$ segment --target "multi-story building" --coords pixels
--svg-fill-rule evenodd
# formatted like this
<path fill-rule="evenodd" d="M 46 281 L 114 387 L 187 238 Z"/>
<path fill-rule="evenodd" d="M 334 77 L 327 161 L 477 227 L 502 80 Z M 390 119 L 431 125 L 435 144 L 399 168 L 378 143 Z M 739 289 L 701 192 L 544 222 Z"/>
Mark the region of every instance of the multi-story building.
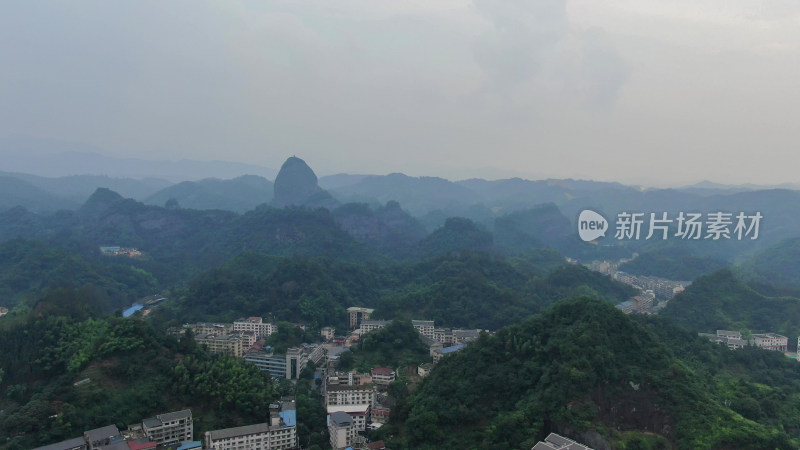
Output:
<path fill-rule="evenodd" d="M 209 431 L 204 434 L 204 448 L 218 450 L 280 450 L 297 448 L 296 413 L 295 406 L 293 402 L 270 405 L 270 422 L 225 429 Z"/>
<path fill-rule="evenodd" d="M 364 385 L 372 383 L 372 376 L 368 373 L 359 373 L 354 371 L 346 372 L 333 371 L 328 373 L 326 386 L 333 386 L 344 385 L 348 386 L 359 385 Z"/>
<path fill-rule="evenodd" d="M 754 345 L 760 348 L 777 351 L 786 352 L 788 347 L 788 337 L 773 333 L 766 333 L 764 334 L 753 334 L 750 342 Z"/>
<path fill-rule="evenodd" d="M 326 409 L 328 414 L 340 413 L 344 413 L 348 414 L 353 422 L 353 426 L 357 432 L 366 431 L 369 418 L 372 406 L 365 404 L 357 404 L 355 405 L 342 405 L 328 406 Z"/>
<path fill-rule="evenodd" d="M 243 349 L 248 349 L 254 345 L 255 345 L 258 340 L 258 336 L 256 332 L 252 331 L 240 331 L 238 332 L 234 332 L 235 335 L 239 336 L 242 342 Z"/>
<path fill-rule="evenodd" d="M 372 382 L 378 385 L 387 386 L 396 379 L 396 375 L 395 371 L 389 368 L 374 368 L 371 372 L 371 376 Z"/>
<path fill-rule="evenodd" d="M 274 354 L 271 349 L 263 349 L 253 348 L 244 353 L 244 360 L 255 365 L 260 369 L 269 371 L 272 378 L 298 379 L 301 373 L 306 366 L 308 361 L 308 354 L 304 348 L 296 347 L 288 348 L 286 354 Z"/>
<path fill-rule="evenodd" d="M 250 317 L 246 319 L 243 318 L 233 322 L 233 332 L 255 332 L 257 338 L 266 338 L 275 332 L 277 327 L 273 324 L 269 322 L 264 322 L 261 317 Z"/>
<path fill-rule="evenodd" d="M 325 356 L 325 351 L 324 347 L 318 344 L 302 344 L 303 350 L 307 355 L 307 360 L 312 362 L 318 366 L 323 360 Z"/>
<path fill-rule="evenodd" d="M 186 324 L 182 327 L 192 329 L 193 333 L 194 331 L 195 336 L 202 335 L 222 335 L 229 334 L 232 330 L 231 324 L 213 323 L 208 323 L 200 322 L 202 323 L 190 324 Z"/>
<path fill-rule="evenodd" d="M 457 329 L 452 331 L 453 336 L 453 340 L 452 345 L 465 344 L 474 340 L 478 338 L 480 334 L 481 330 L 477 329 Z"/>
<path fill-rule="evenodd" d="M 431 339 L 435 339 L 435 332 L 434 321 L 424 320 L 412 320 L 412 324 L 417 331 L 424 336 Z"/>
<path fill-rule="evenodd" d="M 375 309 L 359 307 L 349 307 L 347 309 L 349 316 L 349 321 L 350 329 L 355 329 L 359 328 L 363 320 L 368 320 L 371 316 Z"/>
<path fill-rule="evenodd" d="M 381 320 L 362 320 L 359 329 L 362 335 L 363 334 L 379 329 L 387 325 L 391 321 Z"/>
<path fill-rule="evenodd" d="M 330 437 L 330 444 L 333 450 L 341 450 L 351 446 L 355 437 L 358 435 L 352 419 L 349 415 L 343 412 L 335 412 L 328 415 L 328 429 Z"/>
<path fill-rule="evenodd" d="M 375 392 L 374 385 L 370 384 L 366 385 L 340 385 L 328 386 L 325 397 L 326 401 L 326 406 L 359 405 L 364 404 L 372 406 L 375 404 Z"/>
<path fill-rule="evenodd" d="M 335 328 L 331 327 L 324 327 L 320 330 L 320 334 L 325 341 L 330 341 L 334 339 L 335 335 Z"/>
<path fill-rule="evenodd" d="M 109 425 L 107 426 L 90 430 L 84 432 L 84 439 L 87 445 L 88 450 L 100 449 L 124 441 L 118 429 L 115 425 Z"/>
<path fill-rule="evenodd" d="M 699 335 L 707 338 L 713 342 L 715 342 L 726 345 L 728 348 L 733 350 L 745 347 L 749 345 L 748 341 L 742 338 L 741 332 L 737 331 L 723 330 L 717 330 L 715 334 L 703 333 L 699 333 Z"/>
<path fill-rule="evenodd" d="M 374 406 L 376 407 L 371 408 L 370 415 L 371 422 L 376 423 L 384 424 L 388 423 L 389 418 L 391 411 L 391 409 L 385 406 L 379 405 Z"/>
<path fill-rule="evenodd" d="M 227 334 L 223 335 L 203 334 L 199 334 L 195 337 L 195 341 L 199 344 L 205 345 L 213 353 L 224 353 L 232 355 L 236 357 L 241 357 L 243 354 L 242 338 L 236 335 Z"/>
<path fill-rule="evenodd" d="M 191 441 L 193 433 L 193 423 L 191 410 L 187 409 L 185 410 L 157 415 L 153 418 L 149 418 L 142 421 L 142 428 L 146 436 L 151 440 L 157 443 L 165 443 Z"/>

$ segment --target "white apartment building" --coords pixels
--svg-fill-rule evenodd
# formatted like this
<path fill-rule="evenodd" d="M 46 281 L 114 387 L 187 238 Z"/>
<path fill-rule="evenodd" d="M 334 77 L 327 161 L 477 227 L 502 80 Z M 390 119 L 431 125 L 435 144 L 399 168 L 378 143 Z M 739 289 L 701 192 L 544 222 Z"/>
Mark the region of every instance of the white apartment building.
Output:
<path fill-rule="evenodd" d="M 341 450 L 351 446 L 352 443 L 357 434 L 353 421 L 349 415 L 343 412 L 334 412 L 328 416 L 328 429 L 330 437 L 330 444 L 333 450 Z"/>
<path fill-rule="evenodd" d="M 273 324 L 269 322 L 264 322 L 261 317 L 250 317 L 246 319 L 240 319 L 233 322 L 233 332 L 254 332 L 258 338 L 266 338 L 275 332 L 277 327 Z"/>
<path fill-rule="evenodd" d="M 435 332 L 434 321 L 424 320 L 412 320 L 412 324 L 417 331 L 424 336 L 431 339 L 435 339 Z"/>
<path fill-rule="evenodd" d="M 209 431 L 204 434 L 204 448 L 218 450 L 285 450 L 297 448 L 296 413 L 293 402 L 289 404 L 271 405 L 270 422 L 225 429 Z"/>
<path fill-rule="evenodd" d="M 153 418 L 144 419 L 142 422 L 142 428 L 146 436 L 151 440 L 157 443 L 180 442 L 191 441 L 193 434 L 193 426 L 191 410 L 185 410 L 157 415 Z"/>
<path fill-rule="evenodd" d="M 766 333 L 764 334 L 753 334 L 751 340 L 754 345 L 760 348 L 770 350 L 786 352 L 788 345 L 788 337 L 773 333 Z"/>
<path fill-rule="evenodd" d="M 361 320 L 359 331 L 363 334 L 379 329 L 387 325 L 391 321 L 379 320 Z"/>
<path fill-rule="evenodd" d="M 342 385 L 328 386 L 326 393 L 326 406 L 359 405 L 366 404 L 364 405 L 374 406 L 376 393 L 373 385 L 369 384 L 367 385 Z"/>

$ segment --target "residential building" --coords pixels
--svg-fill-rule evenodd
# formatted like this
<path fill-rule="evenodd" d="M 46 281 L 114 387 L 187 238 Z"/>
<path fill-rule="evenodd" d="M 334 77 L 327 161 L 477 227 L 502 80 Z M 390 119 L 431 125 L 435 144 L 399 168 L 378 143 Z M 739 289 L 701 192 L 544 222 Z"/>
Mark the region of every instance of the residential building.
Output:
<path fill-rule="evenodd" d="M 157 443 L 165 443 L 191 441 L 193 434 L 193 423 L 191 410 L 188 409 L 180 411 L 156 415 L 154 418 L 149 418 L 142 421 L 142 428 L 146 436 L 151 440 Z"/>
<path fill-rule="evenodd" d="M 387 325 L 391 321 L 381 320 L 362 320 L 359 328 L 361 335 L 381 328 Z"/>
<path fill-rule="evenodd" d="M 426 363 L 419 365 L 417 370 L 419 377 L 423 377 L 427 376 L 430 372 L 433 366 L 433 364 L 429 363 Z"/>
<path fill-rule="evenodd" d="M 787 351 L 788 343 L 788 337 L 773 333 L 766 333 L 764 334 L 753 334 L 750 342 L 757 347 L 769 350 L 785 352 Z"/>
<path fill-rule="evenodd" d="M 325 351 L 324 347 L 318 344 L 302 344 L 303 349 L 307 356 L 307 360 L 312 362 L 318 366 L 323 360 L 325 356 Z"/>
<path fill-rule="evenodd" d="M 435 332 L 434 321 L 424 320 L 412 320 L 412 324 L 417 331 L 424 336 L 431 339 L 435 339 Z"/>
<path fill-rule="evenodd" d="M 375 309 L 359 307 L 349 307 L 347 309 L 349 316 L 349 321 L 350 329 L 356 329 L 360 327 L 363 320 L 368 320 L 371 316 Z"/>
<path fill-rule="evenodd" d="M 368 373 L 359 373 L 354 371 L 346 372 L 333 371 L 328 374 L 326 385 L 331 386 L 345 385 L 349 386 L 358 385 L 364 385 L 372 383 L 372 376 Z"/>
<path fill-rule="evenodd" d="M 256 365 L 259 369 L 268 371 L 273 378 L 282 379 L 298 379 L 303 370 L 307 366 L 309 352 L 308 354 L 303 347 L 294 347 L 287 349 L 286 354 L 274 354 L 271 348 L 252 348 L 243 354 L 245 361 Z M 320 346 L 318 351 L 315 347 L 315 350 L 324 354 L 324 350 Z"/>
<path fill-rule="evenodd" d="M 269 322 L 264 322 L 261 317 L 250 317 L 246 319 L 243 318 L 233 322 L 233 332 L 254 332 L 257 338 L 265 338 L 277 331 L 277 327 L 273 324 Z"/>
<path fill-rule="evenodd" d="M 371 422 L 376 423 L 384 424 L 388 423 L 389 418 L 391 409 L 385 406 L 377 405 L 371 408 L 370 415 Z"/>
<path fill-rule="evenodd" d="M 749 344 L 747 340 L 742 339 L 741 332 L 737 331 L 723 330 L 716 330 L 716 334 L 703 333 L 699 333 L 699 335 L 707 338 L 713 342 L 716 342 L 725 345 L 732 350 L 743 348 Z"/>
<path fill-rule="evenodd" d="M 480 334 L 481 330 L 477 329 L 458 329 L 452 330 L 453 340 L 452 345 L 465 344 L 474 340 L 478 338 Z"/>
<path fill-rule="evenodd" d="M 320 330 L 320 334 L 325 341 L 330 341 L 334 339 L 335 335 L 335 328 L 331 327 L 324 327 Z"/>
<path fill-rule="evenodd" d="M 1 317 L 7 314 L 9 310 L 5 307 L 0 307 L 0 317 Z"/>
<path fill-rule="evenodd" d="M 371 378 L 373 383 L 380 386 L 387 386 L 396 379 L 396 375 L 395 371 L 389 368 L 376 368 L 371 370 Z"/>
<path fill-rule="evenodd" d="M 214 323 L 206 323 L 202 322 L 195 324 L 185 324 L 183 328 L 189 328 L 194 332 L 195 336 L 202 335 L 216 335 L 216 336 L 228 334 L 232 331 L 232 327 L 230 324 Z"/>
<path fill-rule="evenodd" d="M 592 450 L 591 448 L 585 445 L 564 437 L 555 433 L 550 433 L 544 440 L 537 443 L 531 450 Z"/>
<path fill-rule="evenodd" d="M 342 450 L 352 445 L 354 439 L 357 434 L 352 418 L 347 414 L 343 412 L 335 412 L 328 415 L 328 429 L 330 437 L 330 444 L 333 450 Z"/>
<path fill-rule="evenodd" d="M 355 405 L 360 405 L 365 404 L 371 406 L 375 404 L 375 390 L 373 385 L 340 385 L 328 386 L 325 397 L 326 401 L 326 406 Z"/>
<path fill-rule="evenodd" d="M 94 450 L 120 442 L 124 442 L 124 441 L 118 429 L 115 425 L 109 425 L 107 426 L 90 430 L 84 432 L 84 439 L 87 445 L 88 450 Z"/>
<path fill-rule="evenodd" d="M 616 307 L 626 314 L 630 314 L 636 311 L 636 306 L 634 302 L 629 300 L 620 303 L 616 305 Z"/>
<path fill-rule="evenodd" d="M 360 404 L 356 405 L 342 405 L 328 406 L 326 409 L 329 414 L 340 412 L 348 414 L 353 422 L 353 426 L 357 432 L 361 432 L 366 431 L 372 406 L 365 404 Z"/>
<path fill-rule="evenodd" d="M 221 335 L 207 334 L 199 334 L 195 336 L 195 341 L 199 344 L 205 345 L 211 353 L 222 353 L 229 354 L 236 357 L 242 357 L 243 353 L 243 345 L 242 338 L 236 335 L 228 334 Z"/>
<path fill-rule="evenodd" d="M 270 405 L 270 422 L 206 432 L 204 436 L 204 448 L 218 450 L 274 450 L 293 449 L 298 447 L 296 424 L 296 411 L 294 401 Z"/>

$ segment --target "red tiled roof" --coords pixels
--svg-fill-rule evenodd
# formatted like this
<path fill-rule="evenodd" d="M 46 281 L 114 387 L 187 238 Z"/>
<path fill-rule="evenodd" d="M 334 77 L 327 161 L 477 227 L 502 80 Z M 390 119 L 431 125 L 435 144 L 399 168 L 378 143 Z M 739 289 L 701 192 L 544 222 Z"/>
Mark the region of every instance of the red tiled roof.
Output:
<path fill-rule="evenodd" d="M 372 374 L 375 375 L 390 375 L 394 372 L 392 369 L 388 368 L 376 368 L 372 369 Z"/>
<path fill-rule="evenodd" d="M 379 450 L 385 448 L 385 442 L 382 440 L 378 441 L 376 441 L 368 444 L 368 449 L 373 450 Z"/>
<path fill-rule="evenodd" d="M 130 449 L 131 450 L 153 449 L 157 447 L 157 445 L 155 442 L 151 442 L 139 443 L 132 441 L 128 441 L 128 445 Z"/>

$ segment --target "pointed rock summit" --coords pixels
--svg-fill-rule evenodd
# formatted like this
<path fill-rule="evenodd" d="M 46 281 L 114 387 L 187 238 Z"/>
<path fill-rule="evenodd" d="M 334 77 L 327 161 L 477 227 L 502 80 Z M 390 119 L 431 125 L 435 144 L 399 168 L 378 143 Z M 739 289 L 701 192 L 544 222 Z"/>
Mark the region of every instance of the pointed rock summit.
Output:
<path fill-rule="evenodd" d="M 327 207 L 335 206 L 337 203 L 328 192 L 319 187 L 317 177 L 313 171 L 302 159 L 292 156 L 283 164 L 274 182 L 274 196 L 272 204 L 277 207 L 284 207 L 292 205 L 300 206 Z"/>
<path fill-rule="evenodd" d="M 83 214 L 95 214 L 103 212 L 113 205 L 125 199 L 122 196 L 116 192 L 110 189 L 101 187 L 96 189 L 96 191 L 91 195 L 80 209 L 79 211 Z"/>

